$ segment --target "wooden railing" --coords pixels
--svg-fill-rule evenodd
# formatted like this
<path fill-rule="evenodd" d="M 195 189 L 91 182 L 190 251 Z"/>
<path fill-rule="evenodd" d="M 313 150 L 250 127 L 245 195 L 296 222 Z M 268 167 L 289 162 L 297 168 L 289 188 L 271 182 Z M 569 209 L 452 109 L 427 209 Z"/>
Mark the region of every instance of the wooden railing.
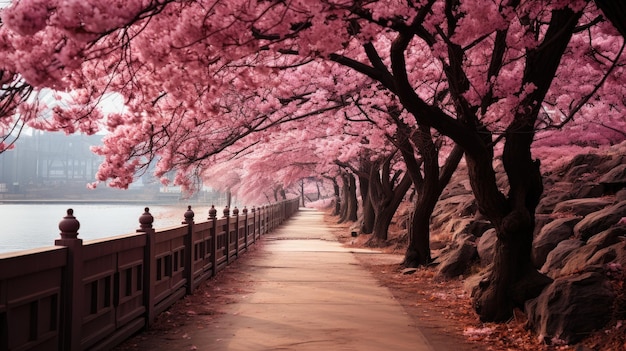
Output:
<path fill-rule="evenodd" d="M 136 233 L 83 242 L 78 236 L 79 223 L 70 209 L 60 224 L 61 238 L 55 241 L 55 247 L 38 249 L 0 255 L 0 350 L 107 350 L 154 322 L 156 316 L 236 259 L 263 235 L 274 229 L 298 210 L 298 199 L 281 202 L 250 210 L 224 210 L 220 219 L 213 207 L 207 220 L 195 224 L 191 207 L 185 212 L 183 225 L 157 230 L 153 228 L 153 219 L 147 207 L 140 219 L 140 228 Z"/>

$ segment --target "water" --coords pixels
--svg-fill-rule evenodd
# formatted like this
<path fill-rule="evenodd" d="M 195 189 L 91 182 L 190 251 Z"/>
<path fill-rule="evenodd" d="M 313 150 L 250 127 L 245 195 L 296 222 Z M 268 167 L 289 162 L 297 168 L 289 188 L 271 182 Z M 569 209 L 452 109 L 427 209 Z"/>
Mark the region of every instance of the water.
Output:
<path fill-rule="evenodd" d="M 60 238 L 58 224 L 66 214 L 66 210 L 71 207 L 74 211 L 74 215 L 80 223 L 79 237 L 85 241 L 133 233 L 139 228 L 139 218 L 143 212 L 144 206 L 121 204 L 85 204 L 81 203 L 71 204 L 0 204 L 0 253 L 50 246 L 54 245 L 54 240 Z M 160 205 L 158 206 L 150 206 L 150 212 L 154 218 L 153 228 L 158 229 L 180 224 L 184 219 L 184 214 L 187 208 L 185 205 Z M 198 222 L 206 220 L 210 206 L 199 206 L 192 206 L 195 214 L 195 221 Z"/>

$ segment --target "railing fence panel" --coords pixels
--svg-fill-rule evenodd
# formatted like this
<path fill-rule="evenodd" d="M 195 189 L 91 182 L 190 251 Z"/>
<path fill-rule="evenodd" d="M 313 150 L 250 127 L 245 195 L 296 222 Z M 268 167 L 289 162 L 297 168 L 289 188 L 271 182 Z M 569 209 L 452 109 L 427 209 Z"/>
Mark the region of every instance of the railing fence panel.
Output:
<path fill-rule="evenodd" d="M 158 230 L 152 227 L 153 219 L 147 207 L 139 219 L 140 227 L 136 233 L 85 242 L 78 238 L 79 224 L 70 209 L 59 225 L 61 236 L 52 247 L 0 255 L 0 350 L 105 350 L 111 348 L 152 323 L 157 316 L 186 294 L 192 293 L 200 284 L 213 276 L 268 232 L 272 230 L 298 210 L 298 199 L 240 211 L 225 209 L 223 217 L 218 218 L 213 207 L 208 219 L 195 224 L 193 211 L 189 205 L 182 225 Z"/>

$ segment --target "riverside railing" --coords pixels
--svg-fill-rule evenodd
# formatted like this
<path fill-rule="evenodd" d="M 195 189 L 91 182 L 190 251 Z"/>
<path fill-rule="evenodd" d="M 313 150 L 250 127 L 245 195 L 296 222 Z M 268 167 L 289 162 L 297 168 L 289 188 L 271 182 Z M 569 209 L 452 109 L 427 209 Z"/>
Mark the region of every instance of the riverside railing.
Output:
<path fill-rule="evenodd" d="M 263 235 L 274 229 L 298 210 L 298 200 L 294 199 L 248 210 L 225 209 L 219 219 L 213 206 L 209 212 L 209 219 L 195 224 L 193 211 L 189 205 L 181 225 L 157 230 L 153 229 L 153 218 L 148 209 L 139 217 L 140 227 L 136 233 L 83 242 L 78 236 L 79 223 L 70 208 L 59 224 L 61 238 L 55 241 L 56 246 L 0 255 L 0 350 L 106 350 L 122 342 L 135 333 L 151 325 L 156 316 L 236 259 Z"/>

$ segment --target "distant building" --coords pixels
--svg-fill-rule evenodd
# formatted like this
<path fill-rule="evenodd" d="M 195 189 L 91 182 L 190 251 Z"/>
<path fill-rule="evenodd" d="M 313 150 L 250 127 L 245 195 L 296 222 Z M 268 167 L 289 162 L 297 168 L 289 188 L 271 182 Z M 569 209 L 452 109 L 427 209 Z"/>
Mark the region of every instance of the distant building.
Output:
<path fill-rule="evenodd" d="M 96 181 L 96 174 L 103 158 L 90 151 L 90 146 L 102 144 L 102 135 L 87 136 L 35 131 L 33 135 L 21 135 L 14 148 L 0 153 L 0 200 L 31 199 L 52 199 L 113 200 L 154 201 L 166 203 L 188 202 L 192 199 L 199 202 L 221 204 L 223 194 L 205 187 L 198 194 L 184 194 L 178 186 L 162 187 L 159 181 L 149 171 L 138 179 L 126 190 L 111 188 L 102 183 L 95 189 L 88 189 L 87 184 Z M 191 199 L 186 197 L 193 195 Z"/>
<path fill-rule="evenodd" d="M 0 192 L 19 192 L 20 188 L 67 182 L 79 181 L 83 184 L 94 181 L 97 170 L 102 158 L 90 151 L 90 146 L 101 144 L 102 135 L 87 136 L 83 135 L 66 135 L 62 133 L 47 133 L 35 131 L 33 135 L 22 135 L 18 141 L 15 148 L 4 152 L 0 154 L 0 185 Z"/>

